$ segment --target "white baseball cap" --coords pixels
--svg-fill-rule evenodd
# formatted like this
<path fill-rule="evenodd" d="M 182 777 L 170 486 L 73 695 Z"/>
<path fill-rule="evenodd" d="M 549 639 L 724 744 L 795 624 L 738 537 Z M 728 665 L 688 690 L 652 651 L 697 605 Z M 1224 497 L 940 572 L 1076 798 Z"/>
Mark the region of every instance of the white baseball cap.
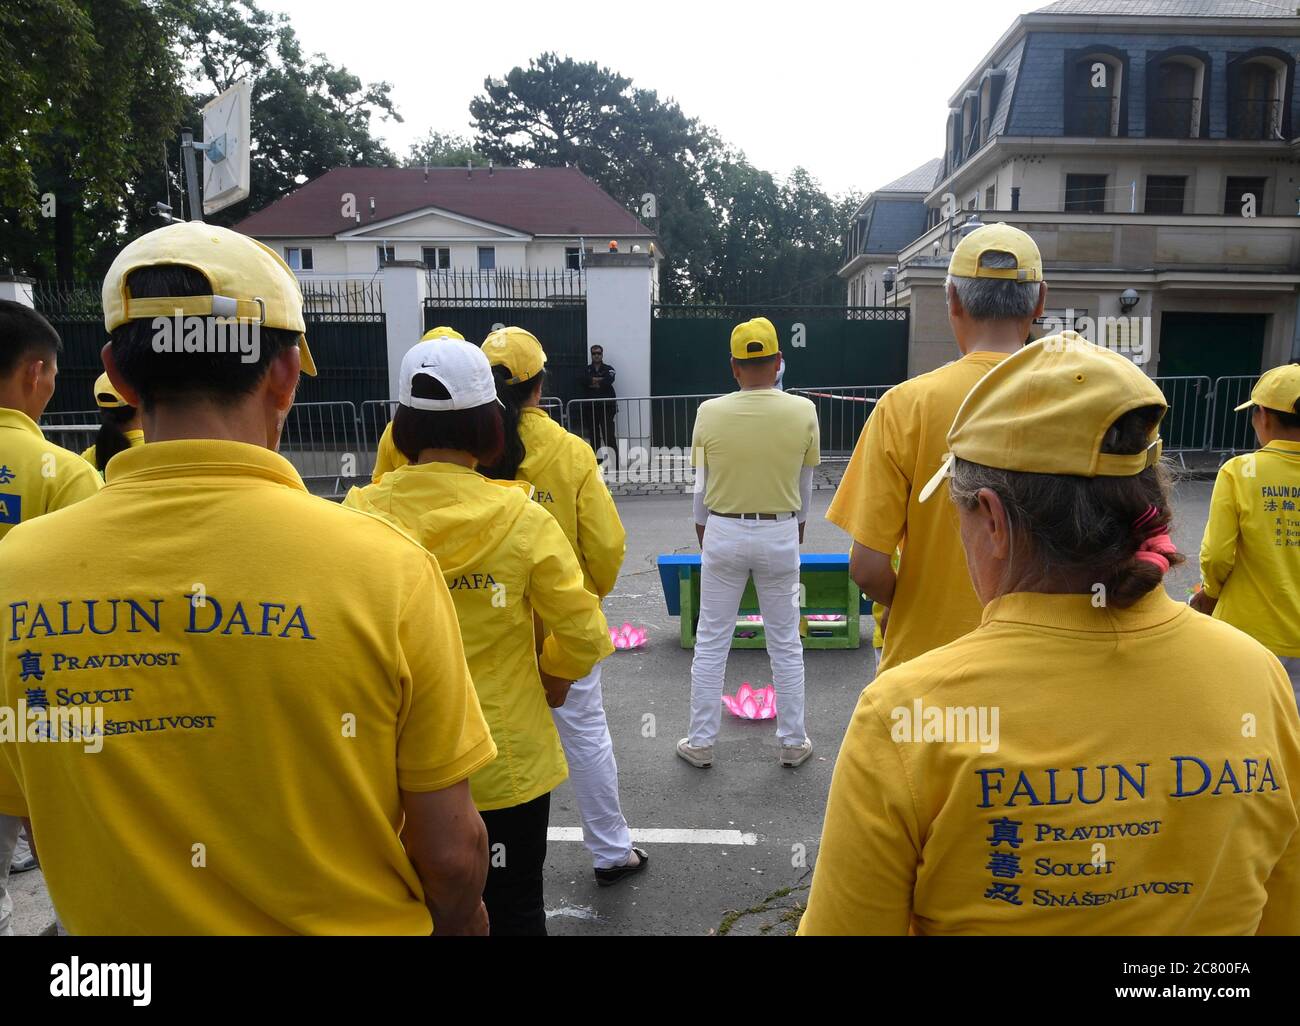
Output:
<path fill-rule="evenodd" d="M 480 348 L 468 342 L 444 337 L 419 342 L 406 353 L 401 364 L 399 384 L 399 403 L 409 408 L 430 411 L 450 411 L 472 409 L 498 400 L 491 366 Z M 441 383 L 450 395 L 448 399 L 421 398 L 411 395 L 414 377 L 426 375 Z"/>

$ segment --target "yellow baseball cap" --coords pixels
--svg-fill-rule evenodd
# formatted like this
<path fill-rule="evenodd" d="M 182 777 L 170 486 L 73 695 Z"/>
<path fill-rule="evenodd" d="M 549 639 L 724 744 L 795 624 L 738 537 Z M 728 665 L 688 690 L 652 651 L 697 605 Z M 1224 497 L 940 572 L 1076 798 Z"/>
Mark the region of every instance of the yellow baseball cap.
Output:
<path fill-rule="evenodd" d="M 954 277 L 1003 279 L 1024 282 L 1039 282 L 1043 280 L 1042 258 L 1036 243 L 1027 233 L 1004 223 L 999 222 L 976 229 L 961 240 L 951 256 L 948 273 Z M 1008 253 L 1016 259 L 1016 268 L 980 267 L 980 257 L 987 252 Z"/>
<path fill-rule="evenodd" d="M 225 319 L 247 319 L 262 326 L 298 332 L 302 372 L 313 377 L 317 370 L 306 342 L 301 289 L 291 270 L 273 250 L 253 238 L 222 227 L 194 221 L 168 225 L 145 234 L 127 245 L 114 260 L 103 283 L 102 298 L 105 328 L 110 332 L 128 321 L 143 318 L 210 315 Z M 131 298 L 127 284 L 130 274 L 138 269 L 161 265 L 184 265 L 204 275 L 211 286 L 211 295 L 181 297 Z"/>
<path fill-rule="evenodd" d="M 123 408 L 129 405 L 125 399 L 113 386 L 108 376 L 105 372 L 99 376 L 94 385 L 94 392 L 95 400 L 99 408 L 104 409 Z"/>
<path fill-rule="evenodd" d="M 451 339 L 465 341 L 464 336 L 451 327 L 440 326 L 429 330 L 421 336 L 421 341 L 425 341 L 433 339 Z"/>
<path fill-rule="evenodd" d="M 1291 413 L 1300 412 L 1300 364 L 1293 363 L 1276 367 L 1264 373 L 1253 388 L 1250 399 L 1234 408 L 1237 412 L 1255 405 L 1276 411 Z"/>
<path fill-rule="evenodd" d="M 543 370 L 547 360 L 545 352 L 536 337 L 520 327 L 509 326 L 490 333 L 481 347 L 492 366 L 504 366 L 512 376 L 507 380 L 508 384 L 517 384 L 533 378 Z"/>
<path fill-rule="evenodd" d="M 1153 426 L 1148 446 L 1137 455 L 1101 453 L 1103 437 L 1120 416 L 1132 410 L 1155 405 L 1166 411 L 1166 398 L 1152 380 L 1129 360 L 1114 351 L 1090 343 L 1072 331 L 1033 342 L 992 368 L 967 394 L 948 433 L 948 455 L 919 495 L 924 503 L 950 475 L 954 457 L 993 468 L 1020 472 L 1089 477 L 1132 477 L 1156 463 L 1163 452 L 1157 425 Z"/>
<path fill-rule="evenodd" d="M 779 351 L 779 344 L 775 328 L 771 321 L 763 317 L 759 317 L 738 325 L 733 330 L 730 341 L 731 355 L 738 360 L 752 359 L 776 355 Z"/>

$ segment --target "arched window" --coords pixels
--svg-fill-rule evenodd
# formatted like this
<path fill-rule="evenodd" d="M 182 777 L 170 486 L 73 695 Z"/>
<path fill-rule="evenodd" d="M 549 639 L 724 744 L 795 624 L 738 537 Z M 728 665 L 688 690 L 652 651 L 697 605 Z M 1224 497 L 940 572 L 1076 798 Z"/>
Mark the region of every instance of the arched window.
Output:
<path fill-rule="evenodd" d="M 1095 137 L 1114 137 L 1127 135 L 1127 120 L 1124 100 L 1127 57 L 1123 54 L 1108 47 L 1071 54 L 1066 61 L 1065 135 Z"/>
<path fill-rule="evenodd" d="M 1153 54 L 1147 65 L 1147 136 L 1158 138 L 1201 138 L 1208 135 L 1208 108 L 1206 103 L 1209 61 L 1204 53 L 1187 48 Z"/>
<path fill-rule="evenodd" d="M 947 159 L 945 171 L 945 176 L 960 165 L 963 161 L 962 130 L 962 111 L 955 108 L 949 111 L 947 130 Z"/>
<path fill-rule="evenodd" d="M 1259 49 L 1242 55 L 1230 61 L 1228 69 L 1228 134 L 1231 139 L 1284 140 L 1290 137 L 1290 83 L 1293 76 L 1294 59 L 1284 52 L 1270 49 Z"/>

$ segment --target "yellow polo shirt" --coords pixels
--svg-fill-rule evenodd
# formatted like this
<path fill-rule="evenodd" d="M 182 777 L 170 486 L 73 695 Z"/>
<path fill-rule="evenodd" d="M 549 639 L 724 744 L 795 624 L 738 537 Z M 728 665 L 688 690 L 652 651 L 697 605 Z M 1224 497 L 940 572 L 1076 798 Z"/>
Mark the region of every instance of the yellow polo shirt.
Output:
<path fill-rule="evenodd" d="M 96 493 L 102 484 L 96 472 L 75 454 L 46 440 L 37 424 L 21 411 L 0 407 L 0 540 L 18 524 L 69 506 Z"/>
<path fill-rule="evenodd" d="M 691 464 L 707 470 L 705 505 L 712 512 L 728 514 L 741 513 L 788 513 L 800 510 L 802 503 L 799 487 L 801 468 L 820 464 L 820 439 L 816 408 L 811 400 L 774 389 L 741 390 L 702 403 L 698 408 L 693 433 Z"/>
<path fill-rule="evenodd" d="M 579 437 L 567 431 L 538 406 L 521 410 L 518 429 L 526 454 L 517 475 L 534 486 L 533 499 L 555 517 L 569 542 L 582 568 L 586 587 L 601 599 L 614 589 L 626 549 L 626 534 L 612 496 L 603 478 L 591 447 Z"/>
<path fill-rule="evenodd" d="M 1092 595 L 1011 594 L 990 602 L 976 631 L 881 675 L 863 691 L 837 760 L 802 934 L 1169 934 L 1300 934 L 1300 718 L 1288 678 L 1275 657 L 1246 635 L 1169 599 L 1159 588 L 1126 610 L 1092 607 Z"/>
<path fill-rule="evenodd" d="M 409 463 L 407 457 L 398 449 L 393 441 L 391 420 L 385 427 L 377 446 L 376 461 L 372 474 L 372 483 L 378 483 L 385 474 Z"/>
<path fill-rule="evenodd" d="M 103 713 L 99 752 L 78 743 L 0 743 L 0 812 L 31 817 L 51 898 L 72 934 L 428 934 L 432 926 L 420 881 L 401 843 L 401 791 L 435 791 L 464 780 L 490 762 L 495 752 L 467 670 L 454 608 L 436 563 L 418 544 L 386 522 L 311 496 L 288 461 L 261 447 L 221 440 L 154 442 L 114 457 L 102 492 L 70 509 L 19 526 L 0 548 L 0 706 L 25 701 Z"/>
<path fill-rule="evenodd" d="M 537 668 L 570 681 L 585 676 L 599 660 L 614 651 L 598 599 L 584 587 L 580 567 L 556 520 L 530 499 L 526 483 L 493 481 L 466 467 L 442 462 L 398 467 L 377 484 L 349 491 L 344 504 L 386 517 L 410 533 L 435 556 L 450 590 L 460 624 L 471 675 L 500 757 L 470 778 L 475 804 L 482 812 L 513 807 L 547 794 L 567 777 L 567 765 Z M 549 630 L 539 657 L 534 636 L 534 610 Z"/>
<path fill-rule="evenodd" d="M 1211 498 L 1210 511 L 1200 555 L 1205 594 L 1218 599 L 1213 615 L 1249 634 L 1278 656 L 1300 657 L 1300 443 L 1277 439 L 1256 452 L 1232 458 L 1219 471 Z"/>
<path fill-rule="evenodd" d="M 861 545 L 881 553 L 892 553 L 901 546 L 895 591 L 879 669 L 883 671 L 967 633 L 979 623 L 981 606 L 971 584 L 958 530 L 957 515 L 944 489 L 924 505 L 917 500 L 921 489 L 939 467 L 947 451 L 946 437 L 960 406 L 970 389 L 1009 354 L 976 351 L 950 364 L 897 385 L 882 397 L 867 421 L 826 516 Z"/>
<path fill-rule="evenodd" d="M 144 432 L 138 428 L 123 432 L 131 448 L 137 447 L 145 443 Z M 104 468 L 98 466 L 96 462 L 96 445 L 92 444 L 81 453 L 82 458 L 92 465 L 97 470 L 102 472 Z"/>

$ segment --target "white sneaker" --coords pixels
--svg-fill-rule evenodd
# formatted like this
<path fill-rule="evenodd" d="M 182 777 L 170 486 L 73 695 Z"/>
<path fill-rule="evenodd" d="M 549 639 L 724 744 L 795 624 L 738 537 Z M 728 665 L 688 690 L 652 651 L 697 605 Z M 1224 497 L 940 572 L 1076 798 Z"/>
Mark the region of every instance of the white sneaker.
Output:
<path fill-rule="evenodd" d="M 806 737 L 801 745 L 782 745 L 780 762 L 783 767 L 799 767 L 811 757 L 813 750 L 813 745 L 810 739 Z"/>
<path fill-rule="evenodd" d="M 681 758 L 697 768 L 706 768 L 711 766 L 713 746 L 696 747 L 689 744 L 689 737 L 680 739 L 676 746 L 677 753 Z"/>

